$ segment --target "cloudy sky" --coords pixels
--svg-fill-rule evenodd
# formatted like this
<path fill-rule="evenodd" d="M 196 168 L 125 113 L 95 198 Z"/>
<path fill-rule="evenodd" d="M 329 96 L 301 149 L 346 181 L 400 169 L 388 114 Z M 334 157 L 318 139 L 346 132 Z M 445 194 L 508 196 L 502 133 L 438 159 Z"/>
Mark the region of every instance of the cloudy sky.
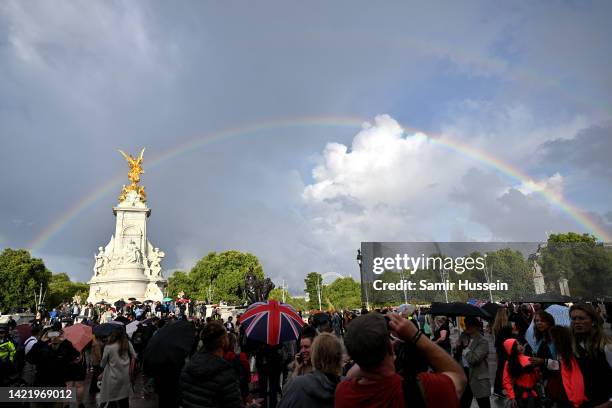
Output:
<path fill-rule="evenodd" d="M 387 2 L 383 5 L 365 1 L 335 2 L 130 2 L 2 1 L 0 13 L 0 248 L 28 248 L 54 272 L 66 272 L 76 280 L 90 278 L 96 247 L 106 244 L 114 230 L 113 207 L 128 170 L 117 148 L 134 153 L 146 146 L 143 180 L 152 210 L 148 226 L 150 240 L 166 252 L 165 270 L 186 269 L 210 251 L 237 249 L 257 254 L 267 274 L 278 283 L 285 278 L 294 294 L 302 290 L 304 275 L 312 270 L 358 276 L 355 254 L 361 241 L 457 240 L 545 240 L 547 232 L 593 232 L 606 241 L 612 236 L 612 41 L 612 3 L 603 1 L 497 2 Z"/>

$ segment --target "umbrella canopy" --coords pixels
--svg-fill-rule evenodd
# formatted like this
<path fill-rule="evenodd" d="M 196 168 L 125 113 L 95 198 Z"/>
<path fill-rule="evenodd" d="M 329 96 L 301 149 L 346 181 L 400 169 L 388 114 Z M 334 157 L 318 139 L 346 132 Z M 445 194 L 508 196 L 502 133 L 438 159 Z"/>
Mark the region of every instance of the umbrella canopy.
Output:
<path fill-rule="evenodd" d="M 163 300 L 164 302 L 168 302 L 173 300 L 173 299 L 169 297 L 165 297 Z"/>
<path fill-rule="evenodd" d="M 115 308 L 116 307 L 121 308 L 125 306 L 126 304 L 126 302 L 122 300 L 119 300 L 114 303 Z"/>
<path fill-rule="evenodd" d="M 93 327 L 93 334 L 98 337 L 105 337 L 109 336 L 112 332 L 119 330 L 124 330 L 124 326 L 121 324 L 108 323 L 104 323 Z"/>
<path fill-rule="evenodd" d="M 111 304 L 105 301 L 100 301 L 95 304 L 97 305 L 106 305 Z"/>
<path fill-rule="evenodd" d="M 545 309 L 545 311 L 552 315 L 555 321 L 555 324 L 558 325 L 569 327 L 571 323 L 568 307 L 554 304 Z M 525 333 L 525 338 L 528 344 L 531 346 L 532 350 L 537 350 L 537 341 L 535 337 L 535 324 L 533 320 Z"/>
<path fill-rule="evenodd" d="M 145 299 L 143 303 L 146 303 L 144 304 L 149 303 L 154 303 L 154 301 L 149 299 L 146 300 Z"/>
<path fill-rule="evenodd" d="M 155 334 L 149 341 L 143 353 L 143 364 L 145 373 L 152 375 L 159 372 L 165 372 L 168 366 L 182 367 L 185 358 L 192 348 L 195 340 L 195 329 L 194 324 L 186 320 L 179 320 L 168 324 L 158 330 Z"/>
<path fill-rule="evenodd" d="M 187 303 L 191 300 L 185 298 L 181 298 L 176 301 L 178 303 Z"/>
<path fill-rule="evenodd" d="M 241 325 L 245 327 L 245 331 L 247 338 L 274 346 L 287 341 L 291 341 L 297 339 L 304 323 L 293 307 L 287 304 L 281 303 L 274 300 L 270 300 L 266 302 L 258 302 L 251 305 L 241 317 Z"/>
<path fill-rule="evenodd" d="M 74 325 L 64 328 L 64 338 L 70 341 L 75 349 L 80 352 L 87 346 L 92 339 L 92 327 L 79 323 Z"/>
<path fill-rule="evenodd" d="M 473 316 L 488 319 L 491 317 L 486 311 L 476 306 L 465 303 L 460 302 L 446 303 L 440 303 L 436 302 L 431 305 L 429 312 L 429 314 L 436 316 L 446 316 L 450 317 L 461 316 Z"/>
<path fill-rule="evenodd" d="M 120 323 L 125 325 L 129 323 L 130 322 L 128 318 L 124 316 L 118 316 L 113 320 L 116 322 L 120 322 Z"/>
<path fill-rule="evenodd" d="M 142 325 L 149 325 L 153 324 L 159 320 L 161 320 L 157 317 L 156 316 L 149 318 L 142 321 L 141 324 Z"/>
<path fill-rule="evenodd" d="M 133 334 L 137 329 L 141 322 L 136 320 L 127 325 L 125 328 L 126 328 L 126 332 L 129 338 L 131 339 Z"/>
<path fill-rule="evenodd" d="M 481 306 L 481 308 L 485 311 L 494 319 L 496 315 L 499 308 L 504 307 L 503 305 L 497 303 L 487 302 L 487 303 Z"/>
<path fill-rule="evenodd" d="M 556 293 L 540 293 L 542 294 L 529 295 L 521 299 L 520 302 L 525 303 L 567 303 L 574 302 L 578 299 L 572 297 L 563 295 Z"/>
<path fill-rule="evenodd" d="M 17 330 L 20 340 L 23 344 L 31 335 L 32 326 L 29 324 L 20 324 L 15 327 L 15 330 Z"/>
<path fill-rule="evenodd" d="M 136 301 L 137 299 L 133 297 L 128 298 L 129 301 Z"/>
<path fill-rule="evenodd" d="M 565 306 L 558 305 L 554 304 L 544 310 L 552 315 L 555 320 L 555 324 L 563 326 L 570 327 L 571 323 L 569 312 L 569 308 Z"/>

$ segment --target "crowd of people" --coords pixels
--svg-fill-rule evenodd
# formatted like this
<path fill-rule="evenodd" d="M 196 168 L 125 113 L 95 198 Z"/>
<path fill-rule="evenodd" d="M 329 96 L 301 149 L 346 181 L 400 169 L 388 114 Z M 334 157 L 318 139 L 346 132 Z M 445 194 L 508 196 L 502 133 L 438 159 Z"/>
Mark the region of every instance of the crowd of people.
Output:
<path fill-rule="evenodd" d="M 604 331 L 604 311 L 586 303 L 573 304 L 569 309 L 570 327 L 556 324 L 554 317 L 538 304 L 501 305 L 491 321 L 471 316 L 459 317 L 430 316 L 425 309 L 410 305 L 369 311 L 335 311 L 311 313 L 296 340 L 273 346 L 252 341 L 240 321 L 240 314 L 223 318 L 220 310 L 180 300 L 170 302 L 145 303 L 125 301 L 92 305 L 64 304 L 49 313 L 40 313 L 32 322 L 28 338 L 20 338 L 14 319 L 0 329 L 0 369 L 2 385 L 76 387 L 79 406 L 91 405 L 128 407 L 139 377 L 144 391 L 156 394 L 159 407 L 319 407 L 469 407 L 475 402 L 480 407 L 490 407 L 492 398 L 505 399 L 510 407 L 612 407 L 612 341 Z M 92 340 L 82 348 L 76 347 L 64 337 L 64 330 L 77 322 L 94 327 Z M 492 341 L 497 359 L 497 368 L 493 376 L 489 369 L 489 345 Z M 171 330 L 182 334 L 187 345 L 178 348 L 179 337 L 163 335 Z M 532 325 L 535 342 L 528 342 L 528 329 Z M 161 340 L 163 349 L 151 350 Z"/>

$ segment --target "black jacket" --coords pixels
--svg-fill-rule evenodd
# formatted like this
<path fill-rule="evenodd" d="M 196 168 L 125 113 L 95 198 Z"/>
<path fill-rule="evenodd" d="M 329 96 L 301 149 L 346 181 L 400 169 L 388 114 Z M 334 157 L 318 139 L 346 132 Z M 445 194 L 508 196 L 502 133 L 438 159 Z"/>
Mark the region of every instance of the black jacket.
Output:
<path fill-rule="evenodd" d="M 182 371 L 180 379 L 180 390 L 182 406 L 185 408 L 222 408 L 238 408 L 242 406 L 242 402 L 238 377 L 234 369 L 231 364 L 222 358 L 206 352 L 198 352 L 192 358 Z"/>

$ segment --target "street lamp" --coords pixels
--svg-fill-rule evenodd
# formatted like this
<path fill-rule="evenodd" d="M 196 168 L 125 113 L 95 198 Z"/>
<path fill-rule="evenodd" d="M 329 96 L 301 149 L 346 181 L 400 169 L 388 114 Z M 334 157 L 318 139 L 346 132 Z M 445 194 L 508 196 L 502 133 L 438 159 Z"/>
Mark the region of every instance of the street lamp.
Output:
<path fill-rule="evenodd" d="M 357 248 L 357 255 L 356 260 L 358 264 L 359 268 L 360 275 L 360 279 L 362 283 L 363 288 L 362 288 L 365 294 L 366 300 L 366 310 L 369 310 L 369 297 L 367 288 L 367 284 L 364 280 L 363 278 L 362 265 L 362 257 L 361 250 Z"/>

